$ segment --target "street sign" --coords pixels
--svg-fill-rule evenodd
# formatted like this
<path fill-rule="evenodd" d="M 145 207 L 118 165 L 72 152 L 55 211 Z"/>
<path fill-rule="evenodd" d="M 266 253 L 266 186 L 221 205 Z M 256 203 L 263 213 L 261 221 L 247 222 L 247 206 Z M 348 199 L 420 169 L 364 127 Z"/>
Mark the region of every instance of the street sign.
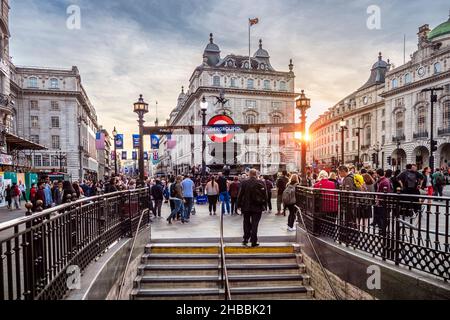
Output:
<path fill-rule="evenodd" d="M 219 143 L 225 143 L 233 139 L 234 135 L 233 133 L 227 133 L 227 130 L 223 129 L 225 130 L 219 130 L 219 132 L 217 133 L 209 134 L 210 139 L 214 142 Z M 226 115 L 217 115 L 210 119 L 208 126 L 221 125 L 228 125 L 233 126 L 234 124 L 234 120 L 230 117 Z"/>

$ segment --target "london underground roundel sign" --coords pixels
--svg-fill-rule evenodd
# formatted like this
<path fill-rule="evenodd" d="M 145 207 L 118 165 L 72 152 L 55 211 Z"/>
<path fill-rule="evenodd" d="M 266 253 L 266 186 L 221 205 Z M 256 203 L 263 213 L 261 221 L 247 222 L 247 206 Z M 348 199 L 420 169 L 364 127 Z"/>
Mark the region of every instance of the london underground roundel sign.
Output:
<path fill-rule="evenodd" d="M 209 136 L 212 141 L 218 143 L 224 143 L 228 142 L 233 139 L 234 135 L 233 133 L 227 133 L 225 129 L 224 130 L 220 130 L 220 128 L 217 128 L 217 132 L 213 133 L 209 133 Z M 209 123 L 208 121 L 208 126 L 221 125 L 235 125 L 234 120 L 230 117 L 226 115 L 217 115 L 210 119 Z M 214 131 L 213 128 L 209 128 L 208 132 Z"/>

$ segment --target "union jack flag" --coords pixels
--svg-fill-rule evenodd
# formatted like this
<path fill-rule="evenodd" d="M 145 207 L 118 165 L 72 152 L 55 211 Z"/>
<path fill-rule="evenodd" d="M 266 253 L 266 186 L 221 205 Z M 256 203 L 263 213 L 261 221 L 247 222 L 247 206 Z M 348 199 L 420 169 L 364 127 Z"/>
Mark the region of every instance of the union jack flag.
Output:
<path fill-rule="evenodd" d="M 256 19 L 249 19 L 249 23 L 251 27 L 252 26 L 255 25 L 259 23 L 259 18 L 254 18 Z"/>

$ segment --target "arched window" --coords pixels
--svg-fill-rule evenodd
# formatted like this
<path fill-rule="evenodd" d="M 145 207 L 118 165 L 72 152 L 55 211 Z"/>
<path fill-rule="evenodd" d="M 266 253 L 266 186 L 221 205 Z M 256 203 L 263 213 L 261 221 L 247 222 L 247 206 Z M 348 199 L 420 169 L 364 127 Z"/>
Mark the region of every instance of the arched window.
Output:
<path fill-rule="evenodd" d="M 392 86 L 393 90 L 395 88 L 397 88 L 398 84 L 398 80 L 397 79 L 393 79 L 392 82 Z"/>
<path fill-rule="evenodd" d="M 270 90 L 270 80 L 264 80 L 264 89 L 266 90 Z"/>
<path fill-rule="evenodd" d="M 441 64 L 438 62 L 434 64 L 434 74 L 437 74 L 441 72 Z"/>
<path fill-rule="evenodd" d="M 272 116 L 272 122 L 273 124 L 277 124 L 282 123 L 282 117 L 279 115 L 276 115 Z"/>
<path fill-rule="evenodd" d="M 427 112 L 425 107 L 424 106 L 420 106 L 418 110 L 418 116 L 417 120 L 418 130 L 419 133 L 423 133 L 426 132 L 426 120 Z"/>
<path fill-rule="evenodd" d="M 371 145 L 371 127 L 369 126 L 367 127 L 366 127 L 365 131 L 366 145 Z"/>
<path fill-rule="evenodd" d="M 220 79 L 220 76 L 214 76 L 213 79 L 213 86 L 220 86 L 220 81 L 221 83 Z"/>
<path fill-rule="evenodd" d="M 37 88 L 38 86 L 38 82 L 36 77 L 31 77 L 29 78 L 28 87 L 31 88 Z"/>
<path fill-rule="evenodd" d="M 280 81 L 280 91 L 286 91 L 286 82 L 284 81 Z"/>
<path fill-rule="evenodd" d="M 448 100 L 444 102 L 443 107 L 443 122 L 445 130 L 450 128 L 450 100 Z"/>
<path fill-rule="evenodd" d="M 256 124 L 256 117 L 257 119 L 256 115 L 252 114 L 247 114 L 245 118 L 246 124 Z"/>
<path fill-rule="evenodd" d="M 404 134 L 404 113 L 402 112 L 398 112 L 396 115 L 395 119 L 396 121 L 396 137 L 399 138 L 403 136 Z"/>
<path fill-rule="evenodd" d="M 50 80 L 50 88 L 52 89 L 56 89 L 60 86 L 59 85 L 58 79 L 54 78 L 53 78 L 51 79 Z"/>
<path fill-rule="evenodd" d="M 411 79 L 411 75 L 412 74 L 408 73 L 406 74 L 405 75 L 405 81 L 404 79 L 405 84 L 407 84 L 411 83 L 412 77 Z"/>
<path fill-rule="evenodd" d="M 254 80 L 252 79 L 248 79 L 247 82 L 247 89 L 254 89 Z"/>

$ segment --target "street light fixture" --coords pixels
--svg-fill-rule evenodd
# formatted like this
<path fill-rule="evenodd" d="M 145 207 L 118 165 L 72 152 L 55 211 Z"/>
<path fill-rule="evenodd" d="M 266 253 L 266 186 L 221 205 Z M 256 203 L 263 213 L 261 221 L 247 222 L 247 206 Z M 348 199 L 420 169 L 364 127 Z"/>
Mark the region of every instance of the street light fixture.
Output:
<path fill-rule="evenodd" d="M 377 142 L 373 147 L 373 149 L 376 153 L 376 160 L 375 158 L 376 162 L 374 164 L 376 165 L 376 169 L 380 168 L 379 167 L 379 154 L 383 149 L 383 147 L 381 146 L 379 141 L 377 141 Z"/>
<path fill-rule="evenodd" d="M 117 156 L 117 137 L 118 133 L 116 129 L 116 127 L 115 126 L 112 132 L 112 133 L 114 140 L 114 152 L 115 170 L 115 174 L 117 177 L 118 173 Z"/>
<path fill-rule="evenodd" d="M 202 113 L 202 178 L 204 178 L 206 174 L 206 162 L 205 158 L 206 142 L 205 136 L 206 118 L 206 114 L 208 107 L 208 102 L 207 102 L 205 97 L 203 97 L 201 102 L 200 105 Z"/>
<path fill-rule="evenodd" d="M 138 121 L 139 125 L 139 160 L 138 158 L 139 164 L 139 182 L 142 187 L 145 183 L 144 154 L 144 149 L 143 132 L 145 120 L 144 121 L 144 116 L 148 111 L 148 103 L 145 103 L 142 93 L 137 102 L 134 103 L 134 112 L 138 115 L 139 119 Z"/>
<path fill-rule="evenodd" d="M 302 185 L 306 186 L 306 151 L 307 153 L 306 138 L 307 134 L 306 129 L 306 112 L 311 106 L 311 99 L 307 98 L 303 89 L 300 95 L 296 100 L 296 108 L 300 111 L 301 115 L 301 131 L 302 135 L 301 144 L 301 175 Z"/>
<path fill-rule="evenodd" d="M 342 165 L 345 165 L 345 161 L 344 146 L 344 132 L 348 129 L 346 125 L 346 122 L 343 117 L 341 121 L 340 120 L 341 136 L 341 149 Z"/>

